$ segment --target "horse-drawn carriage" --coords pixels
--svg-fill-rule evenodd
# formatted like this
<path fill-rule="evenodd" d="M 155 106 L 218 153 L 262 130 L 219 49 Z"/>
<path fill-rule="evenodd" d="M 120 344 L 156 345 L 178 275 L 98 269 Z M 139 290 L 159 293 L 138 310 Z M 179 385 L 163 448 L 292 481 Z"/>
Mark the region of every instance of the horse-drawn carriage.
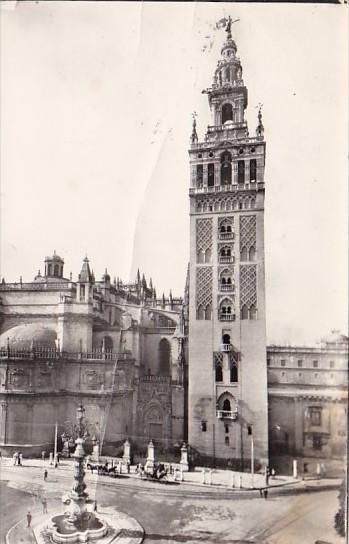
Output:
<path fill-rule="evenodd" d="M 164 464 L 162 463 L 156 463 L 152 469 L 150 468 L 140 469 L 140 473 L 141 477 L 149 480 L 167 482 L 168 480 L 168 471 Z"/>
<path fill-rule="evenodd" d="M 92 475 L 96 470 L 97 474 L 106 475 L 108 475 L 113 477 L 117 477 L 119 473 L 118 468 L 116 465 L 109 466 L 108 462 L 103 463 L 105 464 L 98 463 L 94 463 L 90 461 L 86 465 L 89 470 L 90 468 Z"/>

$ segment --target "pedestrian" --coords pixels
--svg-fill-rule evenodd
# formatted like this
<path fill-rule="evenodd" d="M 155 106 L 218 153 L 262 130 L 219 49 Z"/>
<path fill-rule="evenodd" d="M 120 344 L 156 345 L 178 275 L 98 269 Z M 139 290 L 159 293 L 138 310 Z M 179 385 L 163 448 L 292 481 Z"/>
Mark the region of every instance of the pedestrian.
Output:
<path fill-rule="evenodd" d="M 31 524 L 32 516 L 29 510 L 27 513 L 27 528 L 29 528 Z"/>
<path fill-rule="evenodd" d="M 266 487 L 264 490 L 264 499 L 267 499 L 268 497 L 268 490 Z"/>
<path fill-rule="evenodd" d="M 47 481 L 48 473 L 48 472 L 46 469 L 44 472 L 44 481 Z"/>
<path fill-rule="evenodd" d="M 23 457 L 22 453 L 19 453 L 18 460 L 18 464 L 19 466 L 23 466 L 22 459 L 23 461 Z"/>
<path fill-rule="evenodd" d="M 94 504 L 93 509 L 94 512 L 97 512 L 97 500 L 94 500 Z"/>
<path fill-rule="evenodd" d="M 57 458 L 55 458 L 54 467 L 55 468 L 59 467 L 58 466 Z"/>
<path fill-rule="evenodd" d="M 263 498 L 263 490 L 261 487 L 259 490 L 260 497 Z"/>
<path fill-rule="evenodd" d="M 47 501 L 44 497 L 42 500 L 42 502 L 43 514 L 48 513 L 47 506 Z"/>

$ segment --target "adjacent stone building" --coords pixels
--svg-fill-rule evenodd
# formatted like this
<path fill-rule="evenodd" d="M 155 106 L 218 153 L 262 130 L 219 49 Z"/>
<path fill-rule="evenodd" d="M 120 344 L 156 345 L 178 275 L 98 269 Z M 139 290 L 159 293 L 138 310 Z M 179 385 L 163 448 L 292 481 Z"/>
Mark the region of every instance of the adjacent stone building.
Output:
<path fill-rule="evenodd" d="M 327 338 L 323 339 L 317 347 L 269 346 L 267 351 L 270 448 L 271 461 L 276 467 L 285 468 L 285 462 L 290 467 L 291 458 L 300 460 L 300 471 L 313 471 L 317 464 L 324 464 L 326 470 L 343 467 L 343 459 L 346 454 L 347 432 L 347 415 L 348 399 L 347 394 L 348 372 L 348 338 L 334 330 Z"/>
<path fill-rule="evenodd" d="M 104 447 L 118 447 L 128 435 L 140 446 L 155 437 L 159 448 L 168 448 L 172 440 L 182 440 L 184 431 L 183 340 L 182 299 L 165 298 L 157 299 L 154 287 L 138 274 L 135 284 L 124 285 L 119 279 L 112 282 L 107 270 L 100 281 L 96 281 L 86 257 L 77 281 L 65 278 L 63 272 L 64 260 L 56 254 L 45 259 L 45 274 L 38 273 L 33 282 L 6 283 L 4 279 L 0 285 L 0 400 L 1 404 L 0 445 L 8 450 L 14 449 L 39 452 L 52 445 L 56 421 L 63 432 L 66 420 L 74 420 L 77 406 L 80 401 L 84 403 L 93 434 L 104 443 Z"/>

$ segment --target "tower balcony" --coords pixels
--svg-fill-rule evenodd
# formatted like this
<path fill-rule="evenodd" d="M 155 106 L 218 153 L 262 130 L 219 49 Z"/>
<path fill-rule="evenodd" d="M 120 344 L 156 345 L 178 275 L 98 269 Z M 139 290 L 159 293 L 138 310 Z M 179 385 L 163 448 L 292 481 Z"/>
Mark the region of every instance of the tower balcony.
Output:
<path fill-rule="evenodd" d="M 220 288 L 219 286 L 220 291 L 225 292 L 232 292 L 234 290 L 234 286 L 231 284 L 220 284 Z"/>
<path fill-rule="evenodd" d="M 219 313 L 219 320 L 222 321 L 235 321 L 236 317 L 235 314 L 221 313 L 223 312 Z"/>
<path fill-rule="evenodd" d="M 220 351 L 224 353 L 228 353 L 232 351 L 232 346 L 231 344 L 223 343 L 220 347 Z"/>
<path fill-rule="evenodd" d="M 234 236 L 233 232 L 220 232 L 219 235 L 219 239 L 222 240 L 230 240 L 234 238 Z"/>
<path fill-rule="evenodd" d="M 233 263 L 233 257 L 231 256 L 219 256 L 219 263 L 224 264 L 228 264 Z"/>
<path fill-rule="evenodd" d="M 219 419 L 223 419 L 236 420 L 238 417 L 238 410 L 236 409 L 231 411 L 223 410 L 217 410 L 216 413 L 216 417 Z"/>
<path fill-rule="evenodd" d="M 238 192 L 253 190 L 258 192 L 264 190 L 265 186 L 264 181 L 258 181 L 253 182 L 241 184 L 219 185 L 211 186 L 207 186 L 193 187 L 189 188 L 189 195 L 211 194 L 222 193 L 240 193 Z"/>

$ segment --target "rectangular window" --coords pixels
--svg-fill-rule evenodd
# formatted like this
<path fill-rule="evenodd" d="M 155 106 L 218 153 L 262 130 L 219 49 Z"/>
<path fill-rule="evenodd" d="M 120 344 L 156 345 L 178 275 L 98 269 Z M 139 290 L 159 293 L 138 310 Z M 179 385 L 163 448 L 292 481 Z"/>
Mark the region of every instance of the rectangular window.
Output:
<path fill-rule="evenodd" d="M 85 285 L 80 285 L 80 301 L 83 301 L 85 298 Z"/>
<path fill-rule="evenodd" d="M 215 183 L 214 166 L 214 165 L 215 164 L 212 163 L 208 164 L 208 187 L 212 187 L 216 184 Z"/>
<path fill-rule="evenodd" d="M 230 436 L 225 436 L 225 445 L 229 445 L 230 442 L 229 437 Z"/>
<path fill-rule="evenodd" d="M 269 357 L 267 360 L 267 366 L 270 366 L 271 364 L 271 360 Z"/>
<path fill-rule="evenodd" d="M 311 408 L 310 411 L 310 415 L 311 425 L 316 426 L 321 426 L 321 408 Z"/>
<path fill-rule="evenodd" d="M 225 433 L 228 434 L 229 432 L 229 425 L 225 425 Z"/>
<path fill-rule="evenodd" d="M 206 421 L 202 421 L 201 424 L 201 428 L 202 432 L 206 432 L 207 430 L 207 423 Z"/>
<path fill-rule="evenodd" d="M 302 360 L 298 360 L 298 368 L 302 368 L 303 365 L 303 361 Z"/>
<path fill-rule="evenodd" d="M 282 359 L 281 362 L 281 366 L 284 367 L 286 366 L 286 360 Z"/>
<path fill-rule="evenodd" d="M 245 182 L 245 163 L 243 160 L 239 160 L 238 163 L 238 183 L 240 184 L 244 184 Z"/>
<path fill-rule="evenodd" d="M 314 434 L 313 437 L 313 449 L 318 451 L 322 449 L 322 440 L 321 435 L 318 435 Z"/>
<path fill-rule="evenodd" d="M 196 174 L 197 180 L 197 186 L 202 186 L 203 182 L 203 165 L 201 164 L 199 165 L 197 165 L 197 170 Z"/>
<path fill-rule="evenodd" d="M 256 159 L 251 159 L 250 162 L 250 182 L 255 182 L 257 177 L 257 166 Z"/>
<path fill-rule="evenodd" d="M 313 362 L 313 368 L 318 368 L 318 362 L 319 361 L 315 360 Z"/>
<path fill-rule="evenodd" d="M 330 361 L 330 368 L 334 368 L 335 366 L 335 362 L 334 361 Z"/>

